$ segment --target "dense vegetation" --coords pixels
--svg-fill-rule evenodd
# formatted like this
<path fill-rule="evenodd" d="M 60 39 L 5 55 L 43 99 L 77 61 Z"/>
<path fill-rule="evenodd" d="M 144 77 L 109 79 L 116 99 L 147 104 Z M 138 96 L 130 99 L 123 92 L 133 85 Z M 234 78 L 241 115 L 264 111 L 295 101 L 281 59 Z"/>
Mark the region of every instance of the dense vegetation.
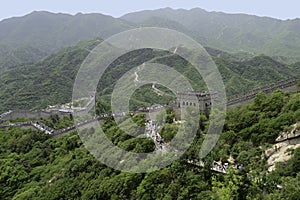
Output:
<path fill-rule="evenodd" d="M 44 108 L 52 103 L 59 104 L 69 102 L 71 98 L 72 85 L 76 76 L 77 71 L 81 63 L 87 55 L 88 53 L 83 47 L 90 48 L 91 42 L 87 42 L 88 44 L 79 43 L 78 46 L 66 48 L 61 50 L 57 53 L 40 61 L 36 64 L 32 65 L 18 66 L 12 68 L 1 74 L 1 93 L 0 91 L 1 106 L 0 110 L 15 109 L 27 109 Z M 91 44 L 95 44 L 94 40 Z"/>
<path fill-rule="evenodd" d="M 0 73 L 2 73 L 6 70 L 12 67 L 27 64 L 33 64 L 39 60 L 47 56 L 47 53 L 40 50 L 28 46 L 26 47 L 21 47 L 11 50 L 5 47 L 0 45 Z"/>
<path fill-rule="evenodd" d="M 72 92 L 74 79 L 81 64 L 92 48 L 99 44 L 99 40 L 93 40 L 81 42 L 72 47 L 65 48 L 52 55 L 41 60 L 35 64 L 11 67 L 4 72 L 0 74 L 0 112 L 4 112 L 8 110 L 25 109 L 38 109 L 47 107 L 49 105 L 66 103 L 71 101 Z M 291 76 L 295 76 L 299 74 L 299 63 L 288 65 L 280 63 L 267 56 L 260 56 L 250 57 L 246 55 L 239 58 L 236 55 L 208 48 L 208 51 L 212 56 L 222 75 L 226 88 L 228 96 L 240 93 L 244 91 L 285 79 Z M 103 101 L 109 101 L 110 96 L 105 96 L 111 93 L 116 82 L 122 75 L 132 68 L 140 65 L 144 62 L 167 53 L 148 49 L 141 49 L 122 56 L 109 67 L 98 84 L 98 95 L 102 97 Z M 178 56 L 173 55 L 168 58 L 160 59 L 154 61 L 172 67 L 189 79 L 195 90 L 201 90 L 205 89 L 205 85 L 193 67 L 192 67 L 184 60 Z M 149 86 L 142 88 L 134 94 L 132 109 L 143 106 L 149 106 L 152 102 L 161 103 L 169 102 L 171 98 L 160 98 Z M 147 94 L 147 96 L 142 95 Z"/>
<path fill-rule="evenodd" d="M 40 132 L 11 128 L 7 130 L 0 130 L 0 193 L 1 199 L 137 199 L 271 199 L 286 199 L 297 200 L 300 195 L 300 149 L 295 150 L 292 157 L 289 161 L 278 164 L 276 170 L 271 173 L 267 173 L 266 159 L 262 151 L 273 143 L 280 132 L 287 129 L 295 122 L 300 121 L 300 94 L 286 94 L 276 90 L 270 97 L 260 93 L 252 103 L 229 111 L 226 122 L 224 131 L 216 147 L 205 159 L 205 167 L 200 167 L 188 163 L 187 160 L 193 160 L 197 162 L 199 150 L 208 125 L 206 117 L 201 116 L 200 127 L 197 136 L 189 149 L 180 159 L 164 169 L 155 172 L 144 174 L 133 174 L 116 171 L 105 166 L 93 158 L 82 144 L 80 139 L 75 132 L 60 138 L 53 138 Z M 113 143 L 125 149 L 138 152 L 151 150 L 150 139 L 133 138 L 128 136 L 117 127 L 111 118 L 104 121 L 103 129 Z M 219 174 L 210 171 L 209 168 L 213 160 L 226 161 L 230 155 L 234 158 L 236 163 L 244 166 L 241 170 L 229 169 L 227 175 Z M 171 132 L 177 126 L 171 126 L 172 110 L 168 109 L 169 120 L 163 134 Z M 144 115 L 137 115 L 132 119 L 139 125 L 143 127 Z M 62 124 L 69 119 L 52 120 L 52 124 Z"/>
<path fill-rule="evenodd" d="M 285 162 L 277 163 L 275 171 L 267 172 L 268 167 L 265 152 L 274 142 L 281 132 L 290 130 L 292 125 L 300 121 L 300 93 L 286 93 L 276 91 L 268 97 L 262 93 L 258 94 L 252 103 L 228 111 L 224 129 L 217 144 L 207 157 L 200 161 L 198 155 L 209 125 L 209 118 L 204 115 L 199 115 L 199 129 L 193 143 L 182 157 L 165 168 L 151 173 L 135 174 L 121 172 L 110 168 L 96 160 L 85 147 L 76 131 L 61 137 L 54 137 L 38 131 L 14 127 L 0 130 L 0 199 L 123 199 L 216 199 L 220 200 L 259 199 L 284 199 L 299 200 L 300 192 L 300 149 L 289 150 L 293 157 Z M 141 26 L 155 26 L 171 28 L 187 34 L 203 44 L 207 45 L 206 49 L 216 64 L 223 78 L 228 96 L 236 94 L 294 76 L 300 76 L 299 48 L 300 44 L 299 19 L 286 21 L 242 15 L 229 15 L 221 13 L 210 13 L 200 9 L 184 10 L 166 9 L 128 14 L 121 19 L 98 14 L 78 14 L 74 16 L 44 12 L 34 12 L 26 16 L 0 21 L 0 113 L 10 110 L 28 110 L 45 108 L 49 105 L 69 103 L 71 99 L 74 79 L 81 64 L 89 53 L 101 40 L 97 39 L 75 43 L 79 41 L 98 37 L 105 38 L 118 32 Z M 168 52 L 148 49 L 140 49 L 121 56 L 107 69 L 97 88 L 97 99 L 96 110 L 97 114 L 109 112 L 111 94 L 118 79 L 131 69 L 140 65 L 149 60 L 168 54 Z M 113 144 L 128 151 L 137 152 L 151 152 L 156 148 L 152 139 L 127 135 L 111 117 L 101 121 L 105 134 Z M 130 100 L 130 109 L 134 110 L 154 104 L 164 104 L 173 100 L 172 92 L 157 83 L 156 88 L 172 96 L 161 95 L 148 84 L 136 90 Z M 171 54 L 168 58 L 158 58 L 154 62 L 171 66 L 188 79 L 195 90 L 205 90 L 205 84 L 195 70 L 188 62 L 176 55 Z M 177 133 L 179 123 L 172 108 L 167 106 L 165 119 L 161 114 L 158 123 L 166 122 L 159 132 L 165 142 L 171 141 Z M 54 115 L 49 119 L 35 119 L 54 129 L 61 129 L 73 125 L 73 116 L 60 117 Z M 230 162 L 243 167 L 238 169 L 232 164 L 224 175 L 210 171 L 213 161 Z M 122 122 L 122 126 L 131 128 L 128 122 L 130 118 L 141 127 L 145 128 L 145 116 L 141 114 L 131 114 Z M 84 129 L 87 138 L 98 130 Z M 32 119 L 18 119 L 10 122 L 25 122 Z M 209 48 L 216 47 L 224 50 Z M 107 155 L 113 157 L 118 155 Z"/>

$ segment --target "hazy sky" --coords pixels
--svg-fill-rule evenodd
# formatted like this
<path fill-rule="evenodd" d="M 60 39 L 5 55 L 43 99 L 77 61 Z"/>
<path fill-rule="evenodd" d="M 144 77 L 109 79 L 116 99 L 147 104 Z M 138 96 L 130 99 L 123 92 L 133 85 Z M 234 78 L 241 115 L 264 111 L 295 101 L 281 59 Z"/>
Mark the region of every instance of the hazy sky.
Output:
<path fill-rule="evenodd" d="M 229 13 L 240 13 L 253 14 L 261 16 L 268 16 L 283 19 L 289 19 L 300 18 L 300 2 L 297 4 L 298 0 L 6 0 L 2 0 L 0 8 L 0 20 L 14 16 L 21 16 L 29 13 L 35 10 L 44 10 L 54 12 L 59 12 L 75 14 L 79 12 L 86 13 L 96 12 L 111 15 L 115 17 L 118 17 L 130 12 L 142 10 L 148 10 L 167 7 L 188 9 L 198 7 L 211 11 L 221 11 Z"/>

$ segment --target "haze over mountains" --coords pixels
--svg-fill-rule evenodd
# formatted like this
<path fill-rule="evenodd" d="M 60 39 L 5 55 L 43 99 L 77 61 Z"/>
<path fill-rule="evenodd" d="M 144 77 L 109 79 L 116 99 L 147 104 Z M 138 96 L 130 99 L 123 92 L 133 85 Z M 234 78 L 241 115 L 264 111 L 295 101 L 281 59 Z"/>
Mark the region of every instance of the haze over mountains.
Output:
<path fill-rule="evenodd" d="M 40 54 L 48 55 L 59 49 L 80 42 L 78 41 L 86 40 L 98 37 L 104 38 L 117 33 L 134 27 L 129 23 L 122 20 L 100 14 L 78 14 L 74 16 L 66 14 L 56 14 L 43 11 L 38 12 L 34 12 L 23 17 L 17 17 L 4 20 L 0 22 L 0 66 L 6 66 L 7 60 L 11 60 L 11 63 L 8 67 L 14 64 L 20 64 L 26 62 L 27 56 L 35 51 L 35 54 L 28 57 L 34 58 L 30 61 L 36 61 L 41 58 Z M 19 55 L 14 52 L 20 48 L 34 49 L 34 51 L 24 51 L 23 55 Z"/>
<path fill-rule="evenodd" d="M 198 41 L 205 45 L 225 50 L 234 51 L 244 51 L 258 53 L 264 53 L 268 55 L 298 56 L 300 47 L 300 19 L 290 20 L 285 21 L 271 18 L 254 16 L 242 14 L 228 14 L 217 12 L 208 12 L 199 8 L 188 10 L 181 9 L 177 10 L 167 8 L 151 11 L 144 11 L 128 14 L 122 17 L 123 19 L 140 24 L 147 22 L 147 25 L 151 25 L 153 26 L 160 21 L 165 21 L 166 19 L 184 27 L 195 35 L 198 35 Z M 172 28 L 177 29 L 174 26 Z"/>
<path fill-rule="evenodd" d="M 17 17 L 4 20 L 0 22 L 0 40 L 1 54 L 9 52 L 17 48 L 26 46 L 32 48 L 37 49 L 42 52 L 52 52 L 62 47 L 72 45 L 82 40 L 87 40 L 92 38 L 99 37 L 104 39 L 112 35 L 128 29 L 144 26 L 156 26 L 170 28 L 186 33 L 195 39 L 203 45 L 212 47 L 223 50 L 235 52 L 246 51 L 260 54 L 263 53 L 270 56 L 279 56 L 298 57 L 300 52 L 300 19 L 290 20 L 283 20 L 239 14 L 228 14 L 216 12 L 208 12 L 202 9 L 198 8 L 187 10 L 182 9 L 176 10 L 168 8 L 150 11 L 144 11 L 128 14 L 120 18 L 114 18 L 110 16 L 99 14 L 78 14 L 74 15 L 64 14 L 55 14 L 43 11 L 34 12 L 23 17 Z"/>

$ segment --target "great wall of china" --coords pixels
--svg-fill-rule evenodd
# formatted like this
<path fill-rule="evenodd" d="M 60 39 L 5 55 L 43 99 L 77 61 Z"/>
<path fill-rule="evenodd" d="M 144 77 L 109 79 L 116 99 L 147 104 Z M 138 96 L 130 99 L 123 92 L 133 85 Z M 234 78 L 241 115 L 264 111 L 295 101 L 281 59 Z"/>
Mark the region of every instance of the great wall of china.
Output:
<path fill-rule="evenodd" d="M 258 93 L 262 92 L 266 94 L 269 94 L 273 92 L 278 89 L 283 90 L 290 90 L 288 89 L 295 91 L 300 89 L 295 85 L 297 85 L 298 79 L 293 77 L 287 80 L 280 81 L 276 83 L 271 84 L 260 88 L 255 89 L 251 91 L 247 92 L 237 95 L 230 97 L 227 103 L 228 108 L 229 107 L 236 106 L 243 104 L 244 102 L 248 102 L 252 100 Z"/>
<path fill-rule="evenodd" d="M 11 126 L 22 126 L 26 127 L 31 126 L 37 128 L 34 124 L 33 126 L 34 120 L 42 118 L 47 119 L 54 115 L 61 117 L 74 114 L 72 110 L 63 109 L 57 108 L 58 109 L 53 109 L 33 111 L 11 111 L 1 114 L 0 117 L 0 128 L 7 128 Z M 278 89 L 283 90 L 287 90 L 292 88 L 293 91 L 299 90 L 299 86 L 296 86 L 298 79 L 294 78 L 289 78 L 291 79 L 281 81 L 270 85 L 253 90 L 249 92 L 234 96 L 229 99 L 227 103 L 228 107 L 238 106 L 250 101 L 259 93 L 262 92 L 268 94 Z M 143 112 L 153 112 L 158 111 L 167 106 L 170 105 L 177 107 L 188 106 L 192 106 L 196 105 L 196 102 L 192 102 L 190 97 L 190 92 L 182 93 L 178 95 L 179 97 L 176 102 L 172 102 L 159 107 L 155 107 L 142 108 L 134 113 Z M 73 130 L 78 126 L 82 126 L 88 123 L 92 122 L 96 120 L 100 120 L 108 117 L 120 115 L 126 115 L 123 113 L 116 114 L 111 113 L 103 114 L 90 119 L 60 130 L 53 130 L 47 126 L 46 130 L 54 135 L 61 135 L 69 132 Z M 201 92 L 195 93 L 198 98 L 198 104 L 201 112 L 208 112 L 211 106 L 210 99 L 215 97 L 217 95 L 210 95 L 209 93 Z M 1 125 L 1 123 L 5 121 L 11 120 L 22 119 L 34 119 L 26 123 L 17 123 L 5 125 Z M 84 112 L 95 104 L 91 103 L 94 96 L 92 95 L 90 100 L 86 107 L 79 112 Z"/>
<path fill-rule="evenodd" d="M 59 115 L 57 116 L 62 117 L 66 115 L 70 115 L 72 113 L 71 111 L 57 110 L 43 110 L 29 111 L 18 110 L 14 111 L 9 111 L 0 115 L 0 122 L 3 121 L 18 119 L 34 119 L 32 118 L 38 119 L 42 118 L 47 119 L 54 115 Z"/>
<path fill-rule="evenodd" d="M 53 135 L 53 137 L 59 137 L 74 131 L 77 127 L 81 127 L 98 120 L 102 120 L 109 117 L 121 117 L 126 115 L 124 112 L 115 114 L 113 113 L 102 114 L 89 119 L 59 130 L 55 130 L 36 120 L 42 118 L 47 119 L 54 115 L 61 117 L 73 114 L 73 110 L 62 109 L 56 108 L 58 109 L 31 111 L 9 111 L 0 115 L 0 128 L 8 128 L 12 127 L 31 128 L 44 132 L 44 133 Z M 156 106 L 145 108 L 141 108 L 134 113 L 146 112 L 148 114 L 152 112 L 154 113 L 159 111 L 167 106 L 171 105 L 174 107 L 194 106 L 198 103 L 201 113 L 209 112 L 211 105 L 210 99 L 216 97 L 216 93 L 212 95 L 205 92 L 197 92 L 191 95 L 196 95 L 198 99 L 197 103 L 190 101 L 194 98 L 190 98 L 190 92 L 185 93 L 177 94 L 179 98 L 174 102 L 160 106 Z M 296 86 L 298 80 L 295 77 L 287 80 L 282 81 L 238 95 L 232 97 L 228 100 L 227 105 L 228 107 L 239 106 L 250 101 L 255 98 L 256 95 L 261 92 L 269 94 L 278 89 L 283 90 L 299 91 L 299 86 Z M 291 145 L 298 145 L 300 142 L 300 132 L 298 131 L 279 136 L 276 140 L 276 146 L 285 143 Z M 225 174 L 227 174 L 228 163 L 220 164 L 214 161 L 210 169 L 215 172 Z M 80 112 L 84 113 L 94 105 L 94 96 L 91 96 L 89 102 Z M 21 119 L 34 119 L 27 122 L 19 122 L 6 124 L 2 124 L 2 122 L 10 120 Z M 165 144 L 159 141 L 156 145 L 158 150 L 160 149 L 165 149 Z M 155 135 L 158 134 L 157 130 L 152 130 L 151 126 L 149 126 L 148 131 Z M 243 166 L 236 165 L 232 167 L 240 170 Z M 191 161 L 188 163 L 195 165 L 199 165 Z"/>

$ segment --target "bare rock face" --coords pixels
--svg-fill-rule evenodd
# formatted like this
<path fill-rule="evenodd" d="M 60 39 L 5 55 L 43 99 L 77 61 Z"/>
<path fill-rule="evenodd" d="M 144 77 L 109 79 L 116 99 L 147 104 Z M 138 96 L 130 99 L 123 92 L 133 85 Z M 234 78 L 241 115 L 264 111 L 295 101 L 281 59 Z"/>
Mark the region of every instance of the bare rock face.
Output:
<path fill-rule="evenodd" d="M 292 130 L 287 132 L 282 133 L 276 140 L 277 143 L 272 146 L 271 148 L 266 150 L 265 154 L 268 159 L 267 161 L 269 166 L 268 170 L 269 172 L 275 170 L 275 164 L 279 162 L 283 162 L 289 160 L 292 156 L 289 150 L 293 150 L 299 148 L 300 146 L 300 133 L 299 126 L 300 128 L 300 123 L 297 123 L 292 126 Z"/>

